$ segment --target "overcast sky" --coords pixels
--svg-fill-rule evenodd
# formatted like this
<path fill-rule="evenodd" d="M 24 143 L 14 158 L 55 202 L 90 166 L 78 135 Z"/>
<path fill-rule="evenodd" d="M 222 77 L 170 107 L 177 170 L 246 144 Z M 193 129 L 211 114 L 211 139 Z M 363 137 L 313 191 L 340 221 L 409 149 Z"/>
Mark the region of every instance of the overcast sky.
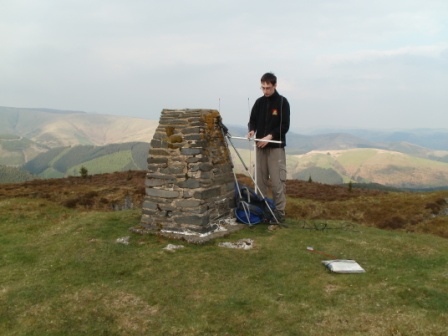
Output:
<path fill-rule="evenodd" d="M 291 125 L 293 130 L 328 127 L 395 128 L 448 128 L 448 0 L 293 0 L 289 1 L 197 0 L 0 0 L 0 106 L 23 107 L 42 107 L 118 115 L 157 120 L 163 108 L 204 108 L 219 109 L 225 123 L 246 125 L 250 107 L 261 94 L 259 79 L 264 72 L 271 71 L 278 76 L 278 91 L 289 100 L 291 107 Z"/>

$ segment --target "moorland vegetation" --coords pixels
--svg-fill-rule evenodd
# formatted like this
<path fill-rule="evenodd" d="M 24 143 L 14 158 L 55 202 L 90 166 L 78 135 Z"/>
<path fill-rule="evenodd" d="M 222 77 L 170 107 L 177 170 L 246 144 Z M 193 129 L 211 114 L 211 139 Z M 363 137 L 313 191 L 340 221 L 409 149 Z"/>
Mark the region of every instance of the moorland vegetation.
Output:
<path fill-rule="evenodd" d="M 0 329 L 3 335 L 349 335 L 445 335 L 448 322 L 447 270 L 448 256 L 446 191 L 419 193 L 367 190 L 302 181 L 288 181 L 287 229 L 271 230 L 263 223 L 202 245 L 191 245 L 163 237 L 131 233 L 128 229 L 139 224 L 145 171 L 124 172 L 0 185 L 0 279 Z M 367 272 L 360 274 L 331 274 L 320 262 L 329 258 L 355 259 Z M 246 251 L 219 247 L 218 242 L 237 241 L 243 238 L 254 239 L 254 248 Z M 134 209 L 117 211 L 125 199 L 131 197 Z M 170 244 L 183 244 L 184 248 L 172 253 L 163 249 Z M 118 243 L 123 236 L 128 236 L 128 244 Z M 247 177 L 239 176 L 241 183 L 249 183 Z"/>

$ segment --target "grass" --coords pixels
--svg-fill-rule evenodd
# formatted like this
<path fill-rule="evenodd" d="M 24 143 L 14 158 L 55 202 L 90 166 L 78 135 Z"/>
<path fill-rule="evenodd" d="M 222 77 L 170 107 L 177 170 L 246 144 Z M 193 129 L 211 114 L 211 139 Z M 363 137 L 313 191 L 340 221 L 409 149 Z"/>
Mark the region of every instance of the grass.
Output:
<path fill-rule="evenodd" d="M 326 220 L 329 230 L 321 231 L 304 229 L 304 219 L 288 219 L 289 229 L 269 231 L 266 225 L 259 225 L 205 245 L 189 245 L 172 253 L 162 249 L 169 243 L 183 244 L 156 236 L 131 234 L 127 229 L 140 223 L 140 210 L 114 212 L 73 210 L 44 199 L 7 198 L 0 200 L 0 329 L 2 335 L 445 335 L 448 322 L 448 241 L 433 235 L 388 231 L 340 220 Z M 336 274 L 328 272 L 320 262 L 327 257 L 306 250 L 307 245 L 340 258 L 355 259 L 367 272 L 363 274 Z M 252 238 L 255 242 L 254 249 L 246 251 L 222 248 L 216 244 L 221 241 L 235 241 L 242 238 Z M 118 244 L 115 239 L 130 235 L 130 245 Z M 318 219 L 308 219 L 307 223 L 318 223 Z"/>
<path fill-rule="evenodd" d="M 105 155 L 82 163 L 83 164 L 76 165 L 68 169 L 67 172 L 74 171 L 79 172 L 79 169 L 83 166 L 87 168 L 90 174 L 107 173 L 111 173 L 117 171 L 122 171 L 130 162 L 134 164 L 132 157 L 132 150 L 124 150 L 109 155 Z M 104 168 L 107 167 L 107 169 Z"/>

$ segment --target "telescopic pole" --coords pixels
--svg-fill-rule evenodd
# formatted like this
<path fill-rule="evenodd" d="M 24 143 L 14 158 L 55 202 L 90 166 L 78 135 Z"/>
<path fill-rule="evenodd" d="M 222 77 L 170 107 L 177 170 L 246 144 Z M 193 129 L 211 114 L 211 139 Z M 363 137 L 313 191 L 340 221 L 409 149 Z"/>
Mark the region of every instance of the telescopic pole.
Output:
<path fill-rule="evenodd" d="M 256 147 L 256 143 L 257 141 L 264 142 L 281 144 L 283 142 L 276 140 L 271 140 L 259 139 L 254 137 L 250 138 L 244 137 L 239 137 L 228 135 L 230 138 L 235 139 L 243 140 L 254 141 L 253 147 L 254 157 L 255 166 L 254 173 L 254 178 L 256 182 L 257 180 L 257 171 L 256 167 L 257 161 Z M 255 188 L 255 191 L 258 195 L 258 188 Z M 246 169 L 247 171 L 247 167 L 245 167 Z"/>
<path fill-rule="evenodd" d="M 285 225 L 278 220 L 274 212 L 261 191 L 258 186 L 255 178 L 253 177 L 241 156 L 234 145 L 232 141 L 232 138 L 248 140 L 247 138 L 235 137 L 234 137 L 227 133 L 227 138 L 231 146 L 233 147 L 234 151 L 237 155 L 246 171 L 247 172 L 254 183 L 255 187 L 255 191 L 258 189 L 260 195 L 263 199 L 272 216 L 277 224 L 283 227 L 287 227 Z M 261 140 L 259 141 L 273 142 L 277 143 L 280 141 L 266 140 Z M 257 141 L 259 140 L 257 139 L 253 139 Z"/>
<path fill-rule="evenodd" d="M 265 140 L 253 138 L 234 137 L 230 135 L 227 127 L 223 124 L 221 119 L 218 124 L 221 129 L 223 135 L 228 141 L 233 148 L 235 153 L 236 153 L 245 169 L 254 183 L 255 187 L 255 190 L 259 190 L 261 196 L 275 221 L 278 225 L 284 227 L 288 227 L 282 223 L 276 218 L 275 214 L 262 192 L 259 188 L 255 179 L 250 172 L 241 156 L 232 142 L 232 138 L 253 141 L 260 141 L 276 143 L 281 143 L 280 141 L 272 140 Z M 237 181 L 235 171 L 234 173 L 235 180 Z M 227 147 L 227 141 L 226 144 Z"/>
<path fill-rule="evenodd" d="M 254 137 L 252 138 L 242 137 L 230 136 L 230 138 L 234 139 L 238 139 L 252 141 L 258 142 L 257 141 L 262 142 L 275 143 L 280 144 L 283 142 L 276 140 L 271 140 L 259 139 Z"/>

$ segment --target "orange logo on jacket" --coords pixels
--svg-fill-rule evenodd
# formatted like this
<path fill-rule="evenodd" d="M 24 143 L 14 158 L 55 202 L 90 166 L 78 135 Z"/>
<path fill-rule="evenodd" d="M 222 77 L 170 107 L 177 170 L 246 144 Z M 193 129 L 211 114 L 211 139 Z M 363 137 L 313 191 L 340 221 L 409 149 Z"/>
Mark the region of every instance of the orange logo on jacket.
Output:
<path fill-rule="evenodd" d="M 278 110 L 277 109 L 273 109 L 272 111 L 272 115 L 275 116 L 279 115 L 278 114 Z"/>

